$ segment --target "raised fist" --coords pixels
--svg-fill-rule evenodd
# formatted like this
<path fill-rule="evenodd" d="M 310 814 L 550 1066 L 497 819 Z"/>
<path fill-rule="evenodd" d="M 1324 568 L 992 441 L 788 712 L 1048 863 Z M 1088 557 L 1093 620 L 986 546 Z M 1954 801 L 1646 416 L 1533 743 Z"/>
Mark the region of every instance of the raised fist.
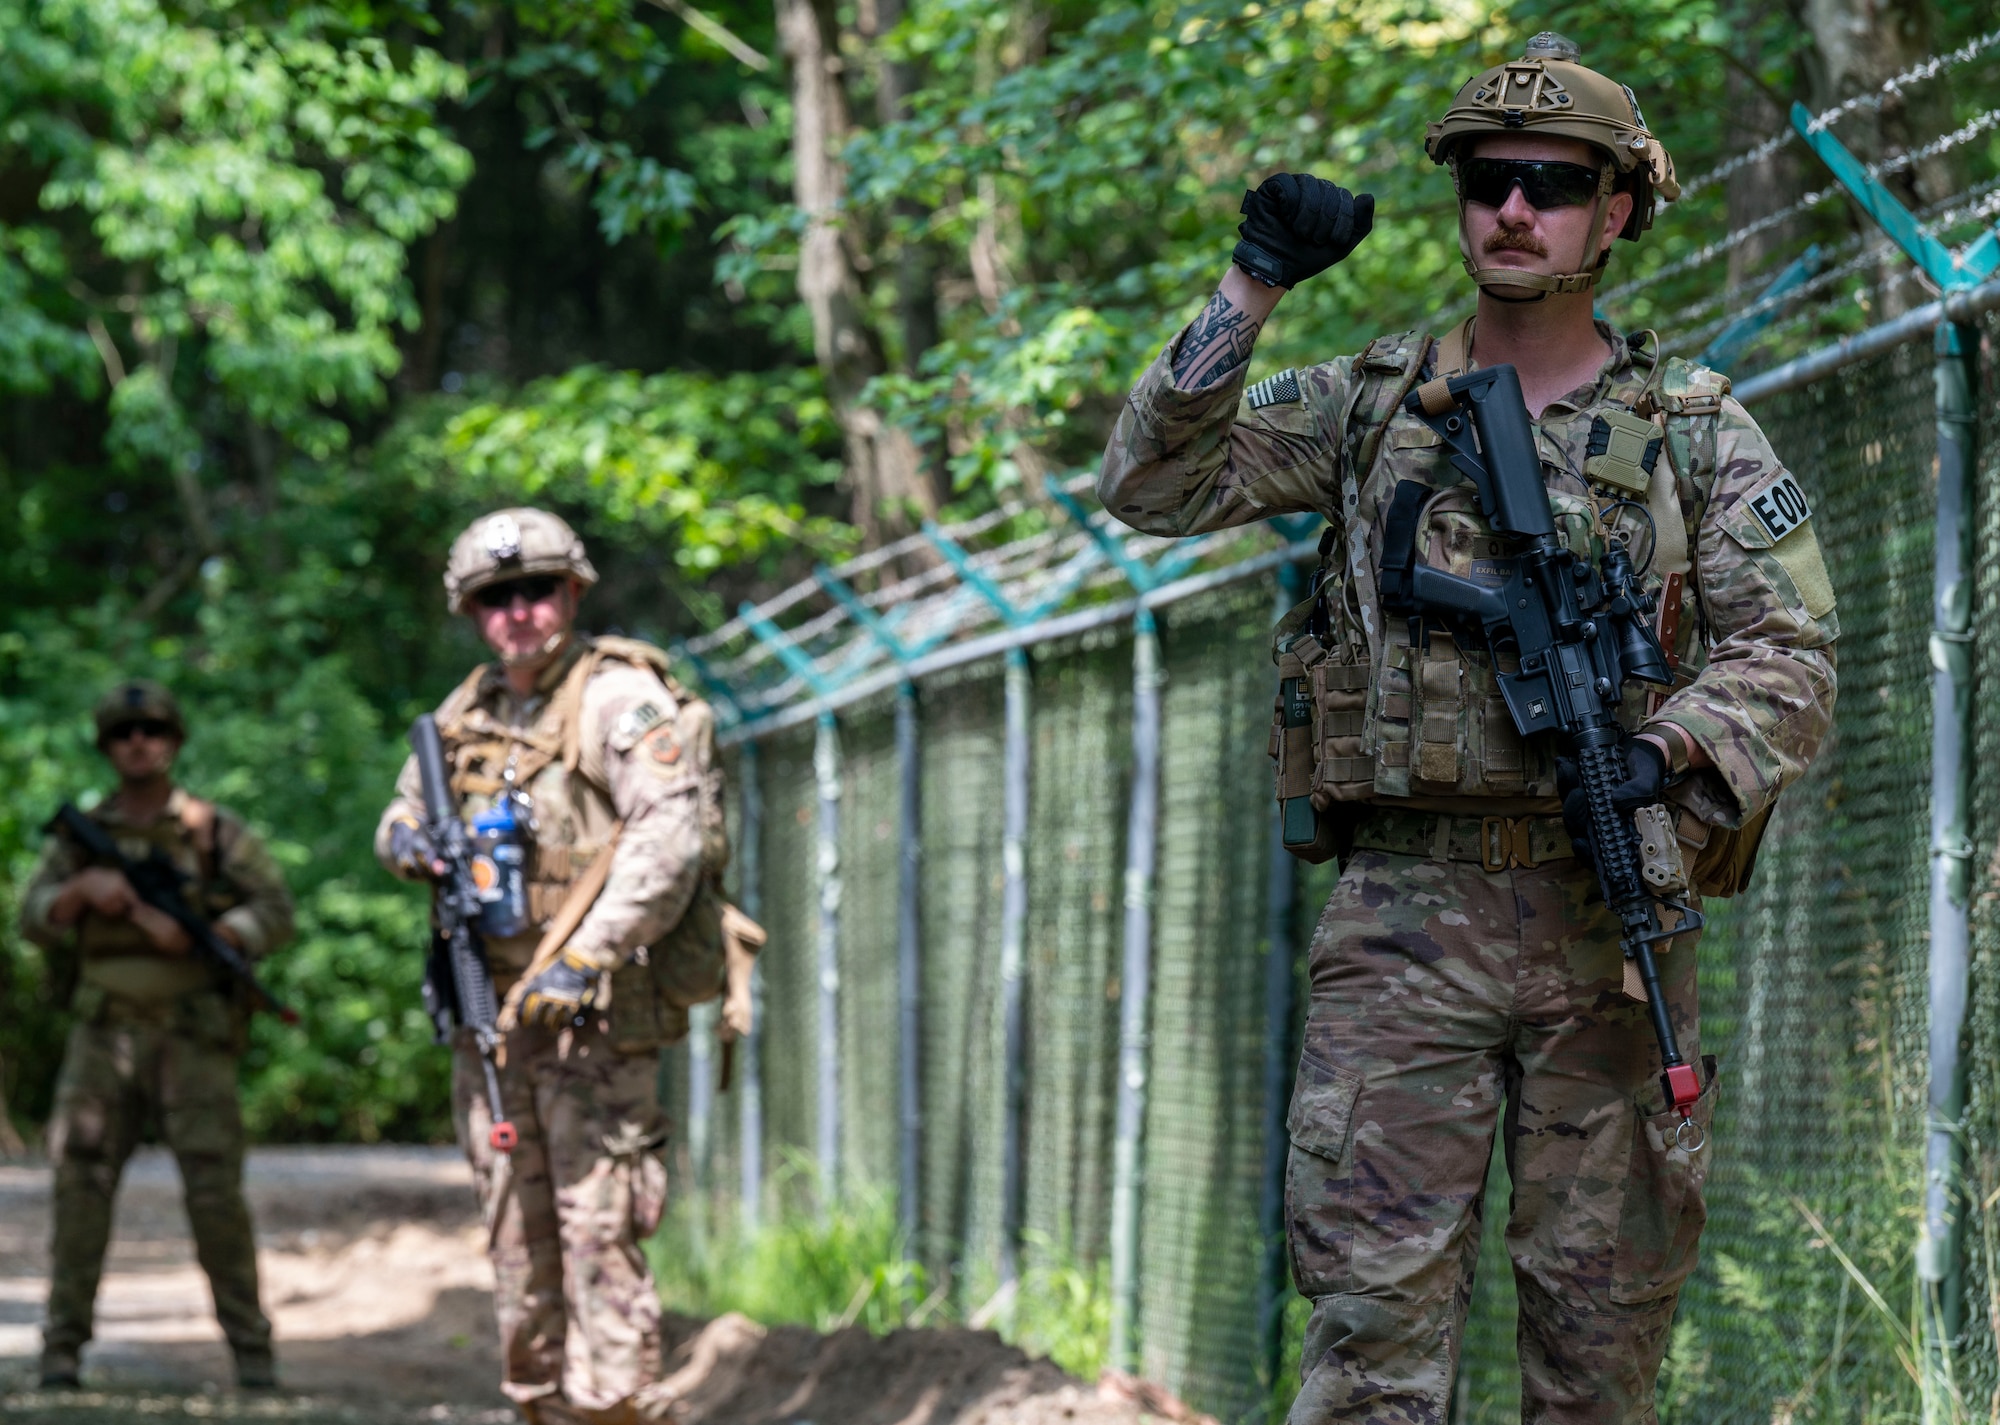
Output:
<path fill-rule="evenodd" d="M 1374 203 L 1373 194 L 1357 194 L 1309 174 L 1282 173 L 1268 178 L 1256 189 L 1246 193 L 1240 209 L 1244 216 L 1233 258 L 1236 265 L 1265 284 L 1289 288 L 1346 258 L 1372 230 Z"/>

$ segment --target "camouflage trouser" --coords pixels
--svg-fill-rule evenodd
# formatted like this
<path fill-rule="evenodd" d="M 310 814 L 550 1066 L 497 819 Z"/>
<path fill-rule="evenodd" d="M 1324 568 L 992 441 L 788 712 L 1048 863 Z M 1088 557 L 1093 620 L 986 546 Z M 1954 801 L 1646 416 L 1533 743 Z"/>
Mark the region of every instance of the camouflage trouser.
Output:
<path fill-rule="evenodd" d="M 630 1400 L 660 1374 L 659 1300 L 640 1244 L 656 1227 L 664 1206 L 666 1121 L 657 1099 L 657 1053 L 621 1054 L 611 1049 L 600 1023 L 580 1031 L 520 1030 L 509 1036 L 501 1083 L 503 1104 L 519 1135 L 518 1145 L 504 1164 L 489 1145 L 490 1116 L 479 1057 L 469 1038 L 461 1037 L 454 1058 L 454 1115 L 460 1140 L 468 1152 L 489 1232 L 506 1395 L 519 1403 L 569 1404 L 586 1418 L 626 1419 Z"/>
<path fill-rule="evenodd" d="M 1514 1186 L 1506 1240 L 1519 1294 L 1523 1422 L 1601 1425 L 1654 1422 L 1653 1388 L 1681 1285 L 1694 1265 L 1708 1153 L 1677 1150 L 1658 1082 L 1658 1050 L 1643 1006 L 1624 997 L 1615 924 L 1575 860 L 1491 874 L 1476 865 L 1361 850 L 1350 861 L 1312 939 L 1312 1000 L 1290 1115 L 1289 1236 L 1295 1280 L 1314 1305 L 1302 1356 L 1303 1387 L 1288 1418 L 1295 1425 L 1332 1421 L 1440 1425 L 1446 1420 L 1477 1255 L 1482 1190 L 1497 1124 Z M 1659 961 L 1683 1054 L 1697 1057 L 1695 952 L 1687 936 Z M 1706 1128 L 1714 1103 L 1710 1073 L 1696 1115 Z"/>
<path fill-rule="evenodd" d="M 154 1121 L 179 1165 L 197 1257 L 211 1284 L 218 1320 L 240 1364 L 268 1365 L 271 1351 L 269 1323 L 259 1307 L 254 1233 L 241 1187 L 244 1143 L 231 1019 L 221 995 L 192 995 L 182 1009 L 150 1015 L 92 1001 L 69 1035 L 48 1134 L 54 1173 L 52 1275 L 45 1333 L 45 1364 L 70 1368 L 93 1329 L 94 1305 L 113 1219 L 114 1198 L 122 1170 L 148 1121 Z"/>

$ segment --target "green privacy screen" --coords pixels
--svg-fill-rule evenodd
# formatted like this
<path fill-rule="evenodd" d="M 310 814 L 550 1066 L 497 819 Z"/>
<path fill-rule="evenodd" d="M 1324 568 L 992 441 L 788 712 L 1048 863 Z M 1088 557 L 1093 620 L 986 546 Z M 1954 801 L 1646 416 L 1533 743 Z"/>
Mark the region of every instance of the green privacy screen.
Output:
<path fill-rule="evenodd" d="M 1929 343 L 1918 342 L 1762 403 L 1754 412 L 1809 492 L 1841 603 L 1837 732 L 1809 777 L 1786 795 L 1749 892 L 1715 911 L 1701 954 L 1702 1046 L 1723 1062 L 1700 1267 L 1683 1298 L 1661 1390 L 1662 1418 L 1678 1424 L 1903 1418 L 1917 1400 L 1888 1323 L 1838 1259 L 1843 1253 L 1906 1323 L 1910 1312 L 1927 1076 L 1926 939 L 1934 417 Z M 1266 745 L 1273 676 L 1265 644 L 1278 593 L 1268 574 L 1160 610 L 1165 672 L 1148 1095 L 1143 1141 L 1137 1326 L 1142 1370 L 1226 1421 L 1262 1417 L 1270 1398 L 1257 1343 L 1267 1041 L 1265 990 L 1271 798 Z M 1023 1258 L 1092 1267 L 1108 1253 L 1131 734 L 1132 640 L 1125 630 L 1032 647 L 1022 1202 Z M 971 1312 L 998 1283 L 1006 1090 L 999 954 L 1002 879 L 1003 678 L 997 657 L 921 683 L 921 1144 L 914 1252 Z M 893 1191 L 898 1177 L 898 775 L 891 695 L 840 712 L 839 970 L 840 1191 Z M 765 1212 L 808 1204 L 820 1078 L 813 732 L 771 734 L 758 747 L 765 1015 L 760 1048 Z M 2000 816 L 2000 715 L 1989 690 L 2000 646 L 1994 383 L 1989 370 L 1981 403 L 1975 927 L 1968 1156 L 1983 1196 L 1998 1189 L 2000 993 L 1991 974 L 2000 934 L 1987 862 Z M 1496 1170 L 1455 1415 L 1461 1425 L 1519 1419 L 1504 1173 Z M 1968 1230 L 1967 1327 L 1953 1366 L 1982 1419 L 1996 1377 L 1983 1233 Z M 715 1104 L 705 1177 L 720 1199 L 737 1191 L 740 1088 Z M 1325 867 L 1301 872 L 1294 942 L 1302 950 L 1331 880 Z M 685 1092 L 685 1051 L 668 1073 Z"/>

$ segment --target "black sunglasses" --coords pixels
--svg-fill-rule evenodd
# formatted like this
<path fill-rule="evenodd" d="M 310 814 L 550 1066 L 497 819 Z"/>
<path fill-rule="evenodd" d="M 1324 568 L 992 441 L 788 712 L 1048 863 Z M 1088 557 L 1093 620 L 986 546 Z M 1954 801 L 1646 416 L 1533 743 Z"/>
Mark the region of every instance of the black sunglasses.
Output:
<path fill-rule="evenodd" d="M 550 598 L 560 586 L 561 580 L 555 576 L 544 575 L 523 577 L 486 586 L 473 592 L 470 597 L 477 606 L 490 610 L 507 608 L 517 596 L 531 603 Z"/>
<path fill-rule="evenodd" d="M 1498 209 L 1506 203 L 1511 189 L 1518 183 L 1527 202 L 1540 211 L 1580 204 L 1598 197 L 1601 179 L 1599 170 L 1584 165 L 1558 161 L 1481 158 L 1468 158 L 1457 165 L 1458 188 L 1462 199 Z"/>
<path fill-rule="evenodd" d="M 136 734 L 141 734 L 153 740 L 167 740 L 176 735 L 176 729 L 167 721 L 156 719 L 143 719 L 121 724 L 105 731 L 104 740 L 107 744 L 124 741 Z"/>

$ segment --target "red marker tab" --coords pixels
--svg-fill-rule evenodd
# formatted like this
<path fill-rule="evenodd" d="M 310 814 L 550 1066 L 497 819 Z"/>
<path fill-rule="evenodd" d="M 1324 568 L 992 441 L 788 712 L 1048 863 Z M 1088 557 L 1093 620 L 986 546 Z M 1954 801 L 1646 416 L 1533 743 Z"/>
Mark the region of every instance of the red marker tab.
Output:
<path fill-rule="evenodd" d="M 1673 1109 L 1684 1119 L 1691 1118 L 1694 1105 L 1700 1094 L 1700 1087 L 1695 1070 L 1691 1065 L 1684 1063 L 1668 1067 L 1662 1076 L 1662 1088 Z"/>
<path fill-rule="evenodd" d="M 511 1122 L 502 1120 L 493 1124 L 489 1134 L 489 1145 L 497 1152 L 509 1155 L 517 1146 L 518 1136 Z"/>

